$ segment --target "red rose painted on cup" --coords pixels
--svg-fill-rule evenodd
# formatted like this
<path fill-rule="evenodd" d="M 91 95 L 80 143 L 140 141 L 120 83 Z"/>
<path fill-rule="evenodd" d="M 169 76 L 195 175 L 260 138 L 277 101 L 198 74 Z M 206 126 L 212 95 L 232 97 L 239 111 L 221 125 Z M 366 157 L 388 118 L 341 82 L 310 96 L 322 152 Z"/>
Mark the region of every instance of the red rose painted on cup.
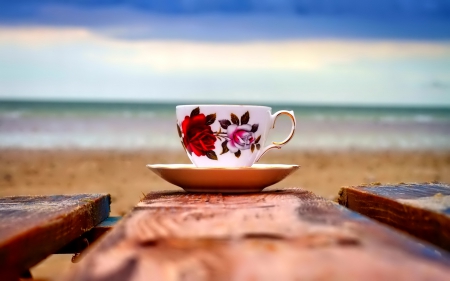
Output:
<path fill-rule="evenodd" d="M 206 116 L 200 113 L 200 109 L 198 107 L 191 111 L 190 116 L 185 116 L 185 117 L 181 124 L 181 130 L 179 125 L 177 123 L 177 129 L 183 146 L 190 155 L 193 153 L 197 156 L 206 156 L 210 159 L 217 160 L 217 156 L 214 151 L 215 147 L 215 143 L 217 139 L 210 126 L 212 124 L 215 122 L 216 116 L 215 114 L 211 114 Z"/>
<path fill-rule="evenodd" d="M 209 125 L 206 124 L 206 116 L 203 114 L 199 114 L 192 117 L 186 116 L 182 123 L 182 131 L 184 135 L 183 142 L 185 147 L 189 153 L 193 153 L 198 156 L 205 156 L 207 152 L 215 149 L 216 138 Z"/>

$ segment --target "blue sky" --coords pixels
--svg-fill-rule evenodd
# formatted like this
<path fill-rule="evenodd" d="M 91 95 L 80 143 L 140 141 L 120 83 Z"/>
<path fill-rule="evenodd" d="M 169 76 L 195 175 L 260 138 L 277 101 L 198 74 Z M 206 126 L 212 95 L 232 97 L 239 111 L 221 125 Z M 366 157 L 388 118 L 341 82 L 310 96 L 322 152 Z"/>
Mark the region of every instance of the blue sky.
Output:
<path fill-rule="evenodd" d="M 416 0 L 406 1 L 368 0 L 362 5 L 357 0 L 325 1 L 288 0 L 284 1 L 141 1 L 20 1 L 0 2 L 0 99 L 28 99 L 154 101 L 198 100 L 228 102 L 250 101 L 331 104 L 364 104 L 450 106 L 450 5 L 448 1 Z"/>
<path fill-rule="evenodd" d="M 411 16 L 446 17 L 450 16 L 450 4 L 445 0 L 367 0 L 363 2 L 359 0 L 337 0 L 333 1 L 323 0 L 218 0 L 214 1 L 202 0 L 82 0 L 42 0 L 38 1 L 32 0 L 15 0 L 0 2 L 2 14 L 11 18 L 28 18 L 42 7 L 62 5 L 87 9 L 102 9 L 114 7 L 127 8 L 149 12 L 172 14 L 196 14 L 212 12 L 229 14 L 238 13 L 249 13 L 260 12 L 284 14 L 288 13 L 302 15 L 345 15 L 395 17 Z"/>

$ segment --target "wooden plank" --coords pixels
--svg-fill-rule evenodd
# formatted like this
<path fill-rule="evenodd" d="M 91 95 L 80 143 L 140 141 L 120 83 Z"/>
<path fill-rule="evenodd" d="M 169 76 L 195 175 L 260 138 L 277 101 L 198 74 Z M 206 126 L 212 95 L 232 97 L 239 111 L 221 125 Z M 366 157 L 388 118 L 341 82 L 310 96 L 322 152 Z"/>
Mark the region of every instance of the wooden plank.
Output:
<path fill-rule="evenodd" d="M 55 254 L 63 254 L 76 253 L 80 253 L 101 237 L 112 229 L 118 222 L 122 217 L 109 217 L 103 221 L 90 230 L 86 232 L 62 248 L 58 250 Z"/>
<path fill-rule="evenodd" d="M 94 227 L 109 216 L 110 208 L 110 196 L 106 194 L 78 194 L 76 195 L 34 196 L 17 196 L 0 198 L 0 275 L 6 280 L 13 279 L 68 243 Z"/>
<path fill-rule="evenodd" d="M 340 190 L 339 203 L 344 206 L 350 209 L 374 219 L 387 224 L 446 249 L 450 251 L 450 186 L 443 184 L 401 184 L 397 185 L 379 185 L 352 187 L 345 187 Z"/>
<path fill-rule="evenodd" d="M 277 280 L 447 280 L 450 273 L 450 258 L 448 253 L 432 246 L 418 243 L 414 240 L 302 189 L 287 189 L 250 194 L 227 195 L 217 194 L 191 194 L 180 192 L 166 192 L 150 193 L 109 233 L 90 249 L 80 263 L 67 275 L 65 280 Z"/>

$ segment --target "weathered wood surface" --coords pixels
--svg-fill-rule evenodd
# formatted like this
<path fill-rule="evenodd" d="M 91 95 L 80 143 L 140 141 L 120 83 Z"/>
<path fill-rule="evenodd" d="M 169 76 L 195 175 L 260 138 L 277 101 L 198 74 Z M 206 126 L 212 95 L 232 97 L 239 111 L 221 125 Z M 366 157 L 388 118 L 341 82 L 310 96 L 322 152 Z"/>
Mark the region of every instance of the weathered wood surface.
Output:
<path fill-rule="evenodd" d="M 443 184 L 401 184 L 397 185 L 378 185 L 354 187 L 343 187 L 340 192 L 339 203 L 344 206 L 350 209 L 374 219 L 387 224 L 446 249 L 450 251 L 450 186 Z"/>
<path fill-rule="evenodd" d="M 448 280 L 450 273 L 450 259 L 448 253 L 432 246 L 420 244 L 414 240 L 302 189 L 288 189 L 250 194 L 229 195 L 213 194 L 190 194 L 182 192 L 149 193 L 141 202 L 92 248 L 67 276 L 67 280 L 281 280 Z"/>
<path fill-rule="evenodd" d="M 20 196 L 0 198 L 0 280 L 6 280 L 13 279 L 68 243 L 94 227 L 109 216 L 110 208 L 110 196 L 105 194 L 79 194 L 77 195 L 35 196 Z"/>
<path fill-rule="evenodd" d="M 63 254 L 76 253 L 80 253 L 101 237 L 112 229 L 122 217 L 109 217 L 103 221 L 90 230 L 86 232 L 62 248 L 58 250 L 55 254 Z"/>

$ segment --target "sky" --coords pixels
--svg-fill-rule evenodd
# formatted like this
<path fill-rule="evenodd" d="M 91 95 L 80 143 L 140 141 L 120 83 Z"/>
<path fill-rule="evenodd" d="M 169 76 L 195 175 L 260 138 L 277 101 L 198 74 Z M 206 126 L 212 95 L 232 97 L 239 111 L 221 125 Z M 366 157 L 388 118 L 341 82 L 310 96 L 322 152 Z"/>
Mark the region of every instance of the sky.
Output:
<path fill-rule="evenodd" d="M 168 0 L 164 1 L 120 0 L 65 1 L 43 0 L 38 2 L 29 0 L 0 1 L 0 99 L 134 101 L 197 101 L 282 103 L 441 106 L 450 107 L 450 2 L 443 0 L 366 0 L 363 5 L 357 0 L 321 1 L 292 0 L 240 1 Z"/>

